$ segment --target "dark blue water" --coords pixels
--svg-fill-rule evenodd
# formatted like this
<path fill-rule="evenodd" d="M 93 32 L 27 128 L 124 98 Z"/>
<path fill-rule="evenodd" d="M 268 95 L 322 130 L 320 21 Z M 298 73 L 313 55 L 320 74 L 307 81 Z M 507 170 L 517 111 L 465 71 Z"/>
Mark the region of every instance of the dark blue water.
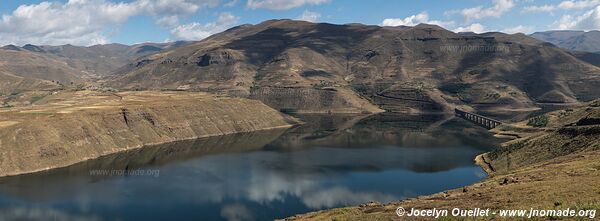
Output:
<path fill-rule="evenodd" d="M 287 130 L 266 131 L 167 144 L 105 157 L 66 168 L 37 174 L 0 179 L 0 220 L 255 220 L 270 220 L 321 209 L 359 204 L 375 201 L 384 203 L 425 194 L 430 194 L 474 183 L 484 178 L 486 173 L 472 163 L 474 156 L 496 146 L 497 142 L 485 130 L 458 119 L 446 119 L 442 116 L 398 116 L 392 115 L 360 116 L 335 116 L 307 115 L 302 117 L 307 124 Z M 97 171 L 120 171 L 124 174 L 98 174 Z"/>

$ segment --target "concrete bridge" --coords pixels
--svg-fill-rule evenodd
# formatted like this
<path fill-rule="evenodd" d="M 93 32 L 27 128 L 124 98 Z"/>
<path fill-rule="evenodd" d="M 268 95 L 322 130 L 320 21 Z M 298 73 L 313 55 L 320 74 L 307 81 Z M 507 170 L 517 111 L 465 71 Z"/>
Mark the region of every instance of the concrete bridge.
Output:
<path fill-rule="evenodd" d="M 484 127 L 488 129 L 492 129 L 501 124 L 503 123 L 499 121 L 491 118 L 486 117 L 476 114 L 460 110 L 456 108 L 455 109 L 455 114 L 456 116 L 467 120 L 477 124 L 478 125 Z"/>

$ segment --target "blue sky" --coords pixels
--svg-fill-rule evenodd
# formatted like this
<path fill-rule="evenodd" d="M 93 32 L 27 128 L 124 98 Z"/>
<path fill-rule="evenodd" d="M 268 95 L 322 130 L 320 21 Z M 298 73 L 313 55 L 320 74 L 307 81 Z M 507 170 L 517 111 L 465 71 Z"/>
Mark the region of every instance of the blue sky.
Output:
<path fill-rule="evenodd" d="M 537 31 L 562 29 L 577 30 L 596 30 L 600 28 L 600 0 L 421 0 L 279 0 L 58 0 L 50 1 L 28 0 L 19 1 L 7 0 L 0 0 L 0 45 L 12 44 L 21 45 L 29 43 L 36 44 L 63 44 L 88 45 L 110 43 L 119 43 L 130 44 L 144 42 L 159 42 L 179 40 L 200 40 L 210 35 L 240 24 L 256 24 L 265 20 L 285 18 L 341 24 L 348 23 L 358 23 L 393 26 L 426 23 L 436 24 L 453 31 L 469 31 L 480 32 L 493 31 L 530 33 Z"/>

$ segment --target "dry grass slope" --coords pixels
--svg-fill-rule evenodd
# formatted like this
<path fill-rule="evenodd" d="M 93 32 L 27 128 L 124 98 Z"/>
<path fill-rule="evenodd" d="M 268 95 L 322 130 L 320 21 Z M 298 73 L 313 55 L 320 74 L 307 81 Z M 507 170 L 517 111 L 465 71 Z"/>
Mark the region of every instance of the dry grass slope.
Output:
<path fill-rule="evenodd" d="M 71 165 L 75 163 L 113 153 L 138 148 L 143 146 L 182 140 L 275 128 L 289 127 L 294 121 L 258 101 L 239 98 L 220 97 L 204 93 L 170 92 L 172 93 L 147 92 L 100 93 L 96 92 L 82 91 L 71 93 L 61 93 L 44 98 L 36 105 L 3 110 L 0 116 L 0 176 L 14 175 L 28 173 Z"/>

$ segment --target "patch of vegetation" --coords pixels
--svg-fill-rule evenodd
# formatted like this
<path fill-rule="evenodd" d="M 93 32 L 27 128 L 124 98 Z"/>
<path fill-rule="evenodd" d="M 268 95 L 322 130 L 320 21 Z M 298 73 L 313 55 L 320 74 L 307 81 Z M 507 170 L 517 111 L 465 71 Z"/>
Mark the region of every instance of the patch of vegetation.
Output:
<path fill-rule="evenodd" d="M 547 116 L 545 115 L 541 115 L 532 118 L 528 120 L 527 125 L 535 127 L 546 127 L 548 123 L 549 120 Z"/>
<path fill-rule="evenodd" d="M 466 83 L 449 83 L 443 85 L 439 88 L 441 91 L 449 93 L 456 94 L 462 93 L 471 88 L 471 85 Z"/>
<path fill-rule="evenodd" d="M 80 91 L 85 90 L 86 85 L 84 84 L 78 84 L 75 86 L 75 90 L 78 91 Z M 73 85 L 73 82 L 71 82 L 71 85 Z"/>
<path fill-rule="evenodd" d="M 10 108 L 14 106 L 10 104 L 6 101 L 5 100 L 2 104 L 2 108 Z"/>
<path fill-rule="evenodd" d="M 334 83 L 329 81 L 321 80 L 320 79 L 319 83 L 313 85 L 314 88 L 318 88 L 329 87 L 334 86 Z"/>
<path fill-rule="evenodd" d="M 573 109 L 565 109 L 567 110 L 560 111 L 559 114 L 559 118 L 562 118 L 570 115 L 573 111 Z"/>
<path fill-rule="evenodd" d="M 458 97 L 461 101 L 469 103 L 473 101 L 473 100 L 472 96 L 466 92 L 471 89 L 473 85 L 465 83 L 458 82 L 454 83 L 449 83 L 441 85 L 439 89 L 444 92 L 447 93 L 452 94 Z"/>
<path fill-rule="evenodd" d="M 501 96 L 500 94 L 496 93 L 489 93 L 485 95 L 487 96 L 486 97 L 490 99 L 495 100 L 499 99 Z"/>
<path fill-rule="evenodd" d="M 369 89 L 369 86 L 365 84 L 353 84 L 352 87 L 355 91 L 359 93 L 364 94 L 368 93 Z"/>
<path fill-rule="evenodd" d="M 46 97 L 48 95 L 35 95 L 37 96 L 32 96 L 30 99 L 30 103 L 32 103 L 32 104 Z"/>
<path fill-rule="evenodd" d="M 250 90 L 251 92 L 259 89 L 260 88 L 257 82 L 258 81 L 253 81 L 251 87 L 250 85 Z"/>
<path fill-rule="evenodd" d="M 379 83 L 375 85 L 375 92 L 378 94 L 380 94 L 389 89 L 392 85 L 392 83 Z"/>

